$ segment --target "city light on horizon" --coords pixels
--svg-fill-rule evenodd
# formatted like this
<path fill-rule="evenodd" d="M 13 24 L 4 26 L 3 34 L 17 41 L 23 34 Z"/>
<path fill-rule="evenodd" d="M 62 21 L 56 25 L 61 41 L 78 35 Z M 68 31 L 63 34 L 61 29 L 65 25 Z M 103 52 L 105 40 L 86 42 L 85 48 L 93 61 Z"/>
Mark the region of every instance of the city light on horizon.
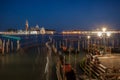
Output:
<path fill-rule="evenodd" d="M 110 37 L 111 35 L 111 33 L 109 32 L 107 32 L 107 36 Z"/>
<path fill-rule="evenodd" d="M 107 29 L 104 27 L 102 29 L 103 32 L 106 32 Z"/>

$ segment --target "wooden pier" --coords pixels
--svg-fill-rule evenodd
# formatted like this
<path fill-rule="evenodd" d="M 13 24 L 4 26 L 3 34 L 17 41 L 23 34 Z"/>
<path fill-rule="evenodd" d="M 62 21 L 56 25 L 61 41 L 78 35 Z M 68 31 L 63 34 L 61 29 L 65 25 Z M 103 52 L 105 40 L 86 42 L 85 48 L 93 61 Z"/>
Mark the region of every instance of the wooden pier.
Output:
<path fill-rule="evenodd" d="M 102 80 L 119 80 L 120 78 L 120 63 L 119 65 L 120 61 L 119 63 L 120 59 L 120 55 L 108 55 L 110 56 L 106 55 L 102 56 L 96 55 L 94 56 L 90 56 L 85 58 L 87 59 L 83 61 L 80 65 L 80 66 L 85 73 L 88 77 L 88 78 L 92 78 Z"/>

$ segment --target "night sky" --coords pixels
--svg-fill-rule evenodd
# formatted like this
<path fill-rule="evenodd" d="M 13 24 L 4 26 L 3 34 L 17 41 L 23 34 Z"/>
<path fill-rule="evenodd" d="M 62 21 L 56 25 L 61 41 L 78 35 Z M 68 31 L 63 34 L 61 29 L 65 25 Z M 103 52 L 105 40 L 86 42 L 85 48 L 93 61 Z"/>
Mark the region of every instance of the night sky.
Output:
<path fill-rule="evenodd" d="M 40 27 L 43 26 L 48 29 L 54 29 L 58 31 L 75 29 L 94 29 L 105 26 L 109 28 L 113 28 L 120 29 L 120 0 L 36 0 L 1 0 L 0 3 L 0 30 L 5 30 L 9 28 L 24 29 L 26 20 L 27 19 L 30 27 L 35 26 L 36 26 L 37 23 Z"/>

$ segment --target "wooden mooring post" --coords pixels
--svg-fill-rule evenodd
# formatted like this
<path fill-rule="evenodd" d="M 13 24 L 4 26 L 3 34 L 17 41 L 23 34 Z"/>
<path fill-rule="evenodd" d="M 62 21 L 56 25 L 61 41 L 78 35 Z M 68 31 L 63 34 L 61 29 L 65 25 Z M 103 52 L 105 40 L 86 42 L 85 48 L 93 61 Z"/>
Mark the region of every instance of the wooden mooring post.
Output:
<path fill-rule="evenodd" d="M 5 40 L 3 40 L 2 45 L 2 55 L 4 55 L 5 49 Z"/>
<path fill-rule="evenodd" d="M 7 43 L 5 40 L 3 40 L 3 44 L 2 44 L 2 54 L 4 54 L 5 52 L 7 53 L 14 50 L 14 45 L 13 44 L 15 44 L 15 42 L 13 41 L 12 40 L 16 40 L 17 42 L 16 42 L 17 46 L 16 46 L 16 51 L 18 51 L 20 49 L 20 40 L 22 39 L 20 37 L 17 37 L 17 36 L 2 35 L 3 38 L 8 39 Z M 11 41 L 10 41 L 11 40 Z"/>
<path fill-rule="evenodd" d="M 10 49 L 9 48 L 9 42 L 10 42 L 8 38 L 8 41 L 6 43 L 6 53 L 8 53 Z"/>
<path fill-rule="evenodd" d="M 14 50 L 13 43 L 11 40 L 11 51 L 13 51 Z"/>
<path fill-rule="evenodd" d="M 17 52 L 20 48 L 20 43 L 18 39 L 17 42 Z"/>

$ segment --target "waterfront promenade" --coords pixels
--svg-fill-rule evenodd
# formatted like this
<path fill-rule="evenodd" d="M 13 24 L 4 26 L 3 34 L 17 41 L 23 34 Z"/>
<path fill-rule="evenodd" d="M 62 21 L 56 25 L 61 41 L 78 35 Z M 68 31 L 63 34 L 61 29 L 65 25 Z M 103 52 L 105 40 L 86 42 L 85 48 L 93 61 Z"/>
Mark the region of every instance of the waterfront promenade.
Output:
<path fill-rule="evenodd" d="M 102 64 L 108 68 L 113 69 L 120 70 L 120 54 L 114 54 L 116 53 L 112 54 L 107 54 L 101 57 L 98 57 L 99 61 L 100 59 L 101 64 Z"/>

